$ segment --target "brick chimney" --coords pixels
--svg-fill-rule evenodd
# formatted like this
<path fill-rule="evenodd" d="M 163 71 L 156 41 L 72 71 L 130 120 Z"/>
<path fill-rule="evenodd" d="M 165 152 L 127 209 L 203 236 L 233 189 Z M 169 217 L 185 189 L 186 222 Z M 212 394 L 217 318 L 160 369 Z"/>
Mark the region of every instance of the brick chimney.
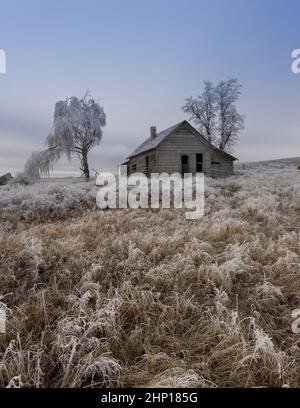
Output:
<path fill-rule="evenodd" d="M 156 126 L 151 126 L 150 129 L 150 135 L 152 139 L 156 137 L 157 133 L 156 132 Z"/>

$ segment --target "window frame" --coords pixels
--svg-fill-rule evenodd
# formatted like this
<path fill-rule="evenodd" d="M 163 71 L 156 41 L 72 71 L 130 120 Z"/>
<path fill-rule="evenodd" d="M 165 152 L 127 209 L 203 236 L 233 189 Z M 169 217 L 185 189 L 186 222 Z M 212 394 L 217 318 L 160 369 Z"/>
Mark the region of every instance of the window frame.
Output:
<path fill-rule="evenodd" d="M 196 173 L 203 173 L 204 171 L 204 154 L 202 153 L 196 153 L 196 159 L 195 157 L 196 167 Z M 198 165 L 202 166 L 201 167 L 201 170 L 198 170 Z M 201 156 L 201 162 L 199 159 L 198 161 L 198 156 Z"/>

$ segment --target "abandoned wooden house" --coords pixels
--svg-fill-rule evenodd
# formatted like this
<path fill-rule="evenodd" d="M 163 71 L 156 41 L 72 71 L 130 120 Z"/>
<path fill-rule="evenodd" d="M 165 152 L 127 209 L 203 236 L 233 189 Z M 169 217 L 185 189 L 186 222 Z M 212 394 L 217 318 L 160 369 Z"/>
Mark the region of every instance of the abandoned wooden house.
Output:
<path fill-rule="evenodd" d="M 165 172 L 171 174 L 177 172 L 182 174 L 202 172 L 206 175 L 212 177 L 225 177 L 233 174 L 233 162 L 237 159 L 228 153 L 221 150 L 211 144 L 192 126 L 185 120 L 159 133 L 156 133 L 156 127 L 150 127 L 150 137 L 128 156 L 127 161 L 123 164 L 127 165 L 128 174 L 139 172 L 146 174 L 148 177 L 152 173 L 161 173 Z"/>

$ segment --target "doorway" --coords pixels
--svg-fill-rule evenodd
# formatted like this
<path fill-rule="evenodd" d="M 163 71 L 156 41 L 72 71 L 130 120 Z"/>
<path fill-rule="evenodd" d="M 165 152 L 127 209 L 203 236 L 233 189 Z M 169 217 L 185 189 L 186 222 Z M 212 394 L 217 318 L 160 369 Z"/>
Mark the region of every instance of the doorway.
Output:
<path fill-rule="evenodd" d="M 201 153 L 197 153 L 196 156 L 196 171 L 197 173 L 202 172 L 203 172 L 203 154 Z"/>
<path fill-rule="evenodd" d="M 182 174 L 189 173 L 189 156 L 187 155 L 182 155 L 181 158 L 181 168 Z"/>

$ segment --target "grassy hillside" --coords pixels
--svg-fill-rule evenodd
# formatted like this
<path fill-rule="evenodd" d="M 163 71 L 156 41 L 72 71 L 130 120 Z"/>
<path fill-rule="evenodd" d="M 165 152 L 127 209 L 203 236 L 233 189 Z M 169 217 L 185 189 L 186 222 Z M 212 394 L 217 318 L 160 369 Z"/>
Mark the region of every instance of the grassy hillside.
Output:
<path fill-rule="evenodd" d="M 83 183 L 43 183 L 27 187 L 8 186 L 1 189 L 0 204 L 0 302 L 8 317 L 6 335 L 0 335 L 0 386 L 58 387 L 149 386 L 207 387 L 300 386 L 300 334 L 292 333 L 292 311 L 300 306 L 300 250 L 299 246 L 300 206 L 300 172 L 294 165 L 276 166 L 270 164 L 250 169 L 226 180 L 208 180 L 206 188 L 206 216 L 198 221 L 186 221 L 182 210 L 121 210 L 99 211 L 95 207 L 96 186 Z"/>
<path fill-rule="evenodd" d="M 297 168 L 300 164 L 300 157 L 294 157 L 292 158 L 278 159 L 262 161 L 252 162 L 248 162 L 244 163 L 244 164 L 247 168 L 251 168 L 253 169 L 261 167 L 261 166 L 266 167 L 283 168 L 288 167 L 292 167 Z M 237 162 L 236 165 L 237 168 L 241 168 L 243 165 L 243 162 Z"/>

